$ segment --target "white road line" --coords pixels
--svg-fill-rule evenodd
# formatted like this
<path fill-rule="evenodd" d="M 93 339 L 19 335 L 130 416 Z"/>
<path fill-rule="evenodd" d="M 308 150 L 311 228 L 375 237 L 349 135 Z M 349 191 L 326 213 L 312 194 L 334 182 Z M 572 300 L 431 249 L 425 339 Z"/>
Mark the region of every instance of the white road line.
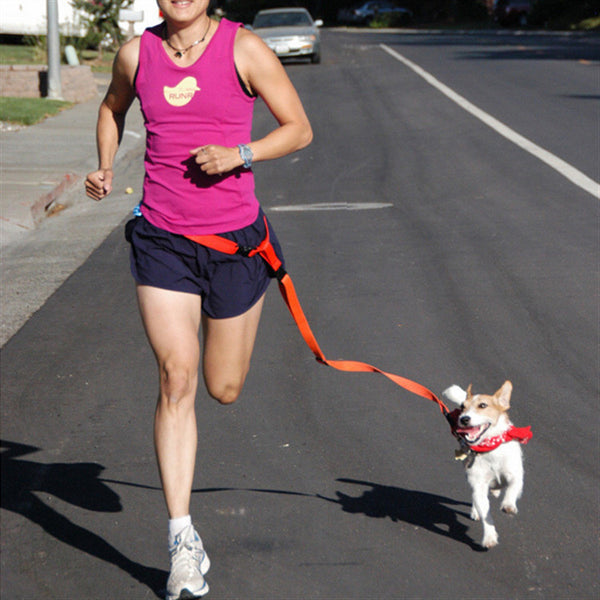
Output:
<path fill-rule="evenodd" d="M 369 203 L 363 202 L 354 203 L 334 202 L 330 202 L 328 203 L 318 203 L 308 204 L 290 205 L 276 206 L 269 208 L 270 211 L 279 212 L 297 212 L 318 211 L 351 210 L 367 210 L 387 208 L 392 207 L 393 203 L 379 203 L 373 202 Z"/>
<path fill-rule="evenodd" d="M 532 142 L 476 106 L 444 84 L 416 64 L 384 44 L 380 44 L 382 49 L 396 59 L 401 62 L 465 110 L 480 120 L 501 135 L 542 161 L 579 187 L 600 200 L 600 184 L 560 158 Z"/>

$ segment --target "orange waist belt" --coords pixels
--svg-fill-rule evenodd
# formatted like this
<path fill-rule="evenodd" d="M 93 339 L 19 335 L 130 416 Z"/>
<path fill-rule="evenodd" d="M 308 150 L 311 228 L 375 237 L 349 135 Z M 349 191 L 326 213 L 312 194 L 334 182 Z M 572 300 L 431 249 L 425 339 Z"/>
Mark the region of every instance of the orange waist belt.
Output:
<path fill-rule="evenodd" d="M 279 284 L 279 288 L 282 296 L 303 338 L 318 362 L 341 371 L 352 372 L 369 372 L 378 373 L 386 377 L 401 387 L 413 393 L 436 403 L 444 416 L 448 417 L 449 411 L 445 404 L 431 391 L 419 383 L 381 370 L 364 362 L 341 360 L 330 360 L 325 357 L 312 331 L 299 301 L 292 281 L 289 275 L 282 266 L 282 262 L 277 256 L 270 240 L 268 223 L 265 216 L 266 237 L 257 248 L 251 248 L 240 246 L 234 241 L 215 235 L 189 235 L 185 237 L 208 248 L 228 254 L 239 254 L 249 257 L 257 255 L 263 258 L 274 272 Z"/>

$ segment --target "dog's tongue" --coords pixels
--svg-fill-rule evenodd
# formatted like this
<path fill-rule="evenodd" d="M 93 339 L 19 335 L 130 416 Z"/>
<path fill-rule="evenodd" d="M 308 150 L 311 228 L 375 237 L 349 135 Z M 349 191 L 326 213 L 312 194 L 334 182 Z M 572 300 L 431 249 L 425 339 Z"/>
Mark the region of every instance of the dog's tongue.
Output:
<path fill-rule="evenodd" d="M 458 427 L 455 432 L 465 437 L 473 439 L 476 438 L 479 433 L 481 428 L 482 427 L 478 426 L 474 427 Z"/>

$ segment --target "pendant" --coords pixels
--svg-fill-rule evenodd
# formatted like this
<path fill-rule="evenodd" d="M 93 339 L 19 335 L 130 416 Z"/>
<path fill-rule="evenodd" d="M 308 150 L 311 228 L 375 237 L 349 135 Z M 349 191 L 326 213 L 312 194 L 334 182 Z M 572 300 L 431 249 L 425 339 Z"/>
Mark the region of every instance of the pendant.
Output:
<path fill-rule="evenodd" d="M 175 54 L 176 59 L 177 58 L 180 58 L 184 55 L 179 51 L 178 50 Z"/>

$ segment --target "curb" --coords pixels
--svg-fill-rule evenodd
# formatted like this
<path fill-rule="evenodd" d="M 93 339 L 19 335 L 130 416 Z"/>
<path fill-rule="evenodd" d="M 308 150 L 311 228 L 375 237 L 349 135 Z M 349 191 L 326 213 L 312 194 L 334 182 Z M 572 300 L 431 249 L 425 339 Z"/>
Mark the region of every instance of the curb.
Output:
<path fill-rule="evenodd" d="M 0 223 L 9 228 L 0 232 L 0 245 L 12 241 L 22 233 L 36 230 L 46 218 L 75 205 L 87 198 L 82 184 L 87 174 L 96 168 L 96 161 L 93 143 L 86 141 L 85 146 L 80 147 L 80 138 L 75 145 L 72 161 L 61 160 L 56 162 L 69 164 L 43 166 L 34 173 L 23 174 L 21 167 L 17 163 L 16 170 L 17 176 L 13 177 L 12 165 L 4 165 L 0 173 L 0 186 L 2 198 L 0 202 Z M 143 123 L 140 115 L 131 114 L 131 126 L 126 129 L 114 162 L 125 166 L 141 152 L 144 146 Z M 81 104 L 58 115 L 64 118 L 66 113 L 80 109 L 76 119 L 79 137 L 81 137 Z M 89 119 L 89 139 L 93 140 L 93 128 L 96 118 L 96 109 L 94 106 L 92 113 L 83 119 Z M 31 134 L 23 145 L 25 155 L 31 143 Z M 14 131 L 4 135 L 20 135 L 21 131 Z M 8 138 L 4 138 L 3 148 L 6 152 Z M 32 125 L 32 129 L 40 125 Z"/>
<path fill-rule="evenodd" d="M 45 218 L 67 207 L 58 202 L 61 198 L 70 192 L 75 186 L 81 182 L 82 178 L 79 174 L 68 173 L 63 176 L 62 180 L 54 189 L 40 197 L 31 207 L 31 213 L 33 221 L 33 227 L 36 227 Z"/>

